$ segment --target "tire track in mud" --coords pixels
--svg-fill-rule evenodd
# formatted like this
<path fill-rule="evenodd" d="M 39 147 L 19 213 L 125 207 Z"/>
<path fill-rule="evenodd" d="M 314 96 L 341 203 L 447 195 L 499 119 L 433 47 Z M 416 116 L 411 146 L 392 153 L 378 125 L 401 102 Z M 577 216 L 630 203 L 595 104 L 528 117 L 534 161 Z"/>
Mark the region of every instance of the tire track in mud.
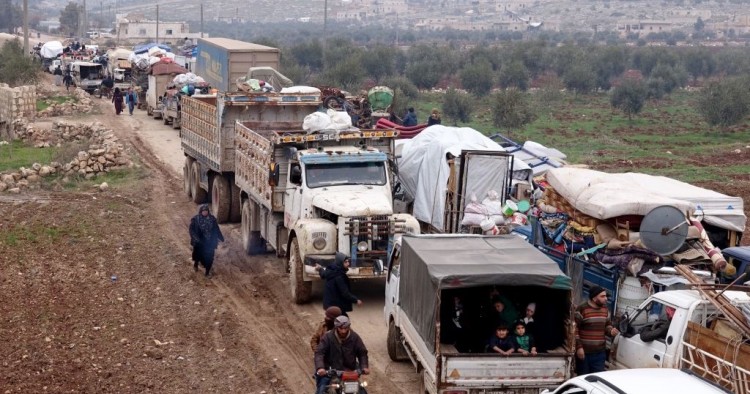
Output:
<path fill-rule="evenodd" d="M 314 328 L 309 322 L 310 312 L 292 302 L 289 295 L 289 283 L 284 261 L 272 254 L 265 256 L 246 256 L 242 250 L 239 224 L 221 225 L 226 241 L 217 251 L 215 269 L 216 277 L 203 283 L 207 286 L 214 287 L 225 299 L 235 314 L 244 325 L 251 327 L 255 337 L 249 341 L 257 344 L 265 354 L 263 358 L 276 367 L 275 374 L 282 383 L 290 393 L 314 392 L 313 355 L 309 348 L 309 340 Z M 163 217 L 165 231 L 185 256 L 185 269 L 189 269 L 190 251 L 186 233 L 190 218 L 195 214 L 196 205 L 189 201 L 184 193 L 182 179 L 174 174 L 148 147 L 147 143 L 134 133 L 127 133 L 131 144 L 139 155 L 144 165 L 158 175 L 156 196 L 166 196 L 170 194 L 183 197 L 182 201 L 170 203 L 165 199 L 156 199 Z M 373 367 L 367 381 L 378 382 L 367 390 L 372 394 L 383 393 L 397 393 L 403 391 L 387 377 L 387 369 L 384 365 L 382 372 Z M 201 282 L 204 278 L 197 278 L 196 282 Z"/>

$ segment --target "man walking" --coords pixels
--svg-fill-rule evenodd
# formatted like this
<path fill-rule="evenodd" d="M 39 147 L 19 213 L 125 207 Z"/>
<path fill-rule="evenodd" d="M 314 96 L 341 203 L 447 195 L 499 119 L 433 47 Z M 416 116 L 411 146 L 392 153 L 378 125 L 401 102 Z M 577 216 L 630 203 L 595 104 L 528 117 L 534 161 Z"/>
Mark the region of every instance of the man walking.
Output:
<path fill-rule="evenodd" d="M 336 306 L 340 308 L 343 316 L 348 316 L 347 313 L 353 310 L 353 303 L 362 304 L 362 301 L 352 294 L 350 288 L 350 282 L 346 273 L 351 263 L 350 258 L 342 253 L 336 252 L 334 263 L 325 268 L 319 265 L 314 266 L 318 270 L 320 276 L 325 282 L 323 302 L 324 310 L 332 306 Z"/>
<path fill-rule="evenodd" d="M 137 96 L 135 92 L 134 92 L 132 88 L 128 88 L 127 93 L 125 98 L 127 106 L 128 106 L 129 114 L 131 117 L 133 115 L 133 111 L 137 103 Z"/>
<path fill-rule="evenodd" d="M 315 351 L 314 362 L 316 370 L 316 394 L 322 394 L 326 393 L 330 382 L 330 377 L 326 376 L 326 370 L 330 368 L 341 371 L 353 371 L 357 369 L 361 369 L 363 374 L 369 374 L 369 368 L 368 351 L 361 338 L 357 333 L 350 329 L 350 321 L 348 317 L 344 316 L 338 316 L 334 323 L 334 330 L 328 331 L 322 338 L 320 343 Z"/>
<path fill-rule="evenodd" d="M 224 238 L 219 227 L 215 217 L 210 214 L 208 204 L 202 204 L 199 209 L 199 213 L 191 219 L 189 230 L 193 250 L 192 257 L 194 261 L 194 268 L 197 273 L 200 262 L 205 268 L 205 274 L 206 278 L 212 278 L 211 270 L 213 263 L 215 251 L 219 241 L 224 242 Z"/>
<path fill-rule="evenodd" d="M 606 358 L 606 336 L 614 337 L 620 333 L 612 324 L 610 315 L 607 305 L 607 294 L 605 289 L 599 286 L 594 286 L 589 291 L 589 300 L 576 308 L 575 314 L 576 354 L 577 359 L 576 372 L 580 375 L 604 371 Z"/>

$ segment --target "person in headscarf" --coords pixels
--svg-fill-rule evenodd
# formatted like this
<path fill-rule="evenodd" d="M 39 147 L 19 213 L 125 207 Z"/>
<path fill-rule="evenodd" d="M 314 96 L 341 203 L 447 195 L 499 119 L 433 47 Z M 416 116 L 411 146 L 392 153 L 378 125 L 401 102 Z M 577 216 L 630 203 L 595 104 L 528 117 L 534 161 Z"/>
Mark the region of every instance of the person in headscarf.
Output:
<path fill-rule="evenodd" d="M 204 204 L 199 207 L 199 212 L 191 220 L 189 230 L 193 251 L 192 256 L 194 263 L 194 268 L 197 273 L 199 269 L 199 263 L 205 267 L 205 276 L 208 278 L 212 277 L 211 270 L 213 263 L 215 250 L 219 241 L 224 242 L 224 238 L 218 225 L 216 218 L 210 214 L 208 204 Z"/>
<path fill-rule="evenodd" d="M 433 108 L 430 117 L 428 118 L 427 125 L 430 126 L 432 125 L 441 124 L 441 118 L 439 110 L 437 108 Z"/>
<path fill-rule="evenodd" d="M 113 94 L 112 101 L 114 104 L 116 115 L 120 115 L 120 114 L 123 110 L 123 104 L 124 98 L 122 93 L 120 89 L 116 87 Z"/>
<path fill-rule="evenodd" d="M 324 321 L 321 322 L 315 332 L 310 341 L 310 345 L 313 352 L 315 351 L 322 338 L 326 333 L 334 328 L 334 322 L 337 317 L 341 315 L 342 312 L 340 308 L 335 306 L 331 306 L 325 310 Z"/>
<path fill-rule="evenodd" d="M 331 306 L 336 306 L 340 308 L 343 316 L 348 316 L 347 313 L 353 310 L 353 303 L 362 304 L 361 300 L 351 293 L 349 279 L 346 273 L 351 263 L 349 257 L 342 253 L 336 252 L 334 263 L 326 267 L 318 265 L 315 267 L 319 272 L 320 277 L 325 281 L 323 303 L 323 307 L 326 309 Z"/>

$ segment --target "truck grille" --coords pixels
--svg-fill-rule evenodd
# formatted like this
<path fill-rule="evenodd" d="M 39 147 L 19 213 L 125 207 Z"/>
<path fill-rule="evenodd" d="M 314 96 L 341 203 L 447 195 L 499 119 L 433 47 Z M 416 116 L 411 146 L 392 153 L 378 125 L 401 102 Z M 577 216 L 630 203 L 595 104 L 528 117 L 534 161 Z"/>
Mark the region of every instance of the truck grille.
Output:
<path fill-rule="evenodd" d="M 348 218 L 344 221 L 345 227 L 345 235 L 349 237 L 350 243 L 353 251 L 356 251 L 357 260 L 362 262 L 373 261 L 378 259 L 385 260 L 389 251 L 389 244 L 391 240 L 391 236 L 395 234 L 402 234 L 408 231 L 405 227 L 404 220 L 394 220 L 390 215 L 378 215 L 374 216 L 361 216 Z M 368 243 L 368 247 L 366 251 L 357 250 L 356 246 L 363 241 Z"/>

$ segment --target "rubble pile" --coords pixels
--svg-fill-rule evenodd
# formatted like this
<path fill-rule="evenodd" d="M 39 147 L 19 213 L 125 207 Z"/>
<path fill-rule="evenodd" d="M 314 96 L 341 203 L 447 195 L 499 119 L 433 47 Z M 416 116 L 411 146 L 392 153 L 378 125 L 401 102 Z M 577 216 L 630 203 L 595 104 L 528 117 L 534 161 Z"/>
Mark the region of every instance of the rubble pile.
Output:
<path fill-rule="evenodd" d="M 51 99 L 52 96 L 43 97 L 40 95 L 39 99 L 44 100 L 49 106 L 43 110 L 37 112 L 37 116 L 40 117 L 66 116 L 75 114 L 88 113 L 92 112 L 93 106 L 92 99 L 90 95 L 80 88 L 76 88 L 71 95 L 73 99 L 62 103 L 58 103 Z"/>
<path fill-rule="evenodd" d="M 42 147 L 55 146 L 59 147 L 66 143 L 75 142 L 88 142 L 88 149 L 79 151 L 68 163 L 53 162 L 46 164 L 35 163 L 29 168 L 22 167 L 16 171 L 0 173 L 0 192 L 5 191 L 17 193 L 26 188 L 31 188 L 45 176 L 60 174 L 66 177 L 71 177 L 75 176 L 87 179 L 91 179 L 113 170 L 133 167 L 133 163 L 128 154 L 112 130 L 108 129 L 98 122 L 90 124 L 74 124 L 60 121 L 55 123 L 53 130 L 37 129 L 32 126 L 21 127 L 17 137 L 29 141 L 33 141 L 35 146 Z"/>

